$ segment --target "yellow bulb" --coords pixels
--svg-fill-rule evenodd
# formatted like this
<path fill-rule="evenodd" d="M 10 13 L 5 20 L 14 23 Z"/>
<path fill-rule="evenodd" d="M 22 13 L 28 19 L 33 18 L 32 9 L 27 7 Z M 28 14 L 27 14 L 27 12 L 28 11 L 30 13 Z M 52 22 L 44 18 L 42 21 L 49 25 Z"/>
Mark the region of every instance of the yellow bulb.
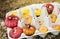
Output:
<path fill-rule="evenodd" d="M 54 29 L 55 30 L 60 30 L 60 25 L 56 25 L 51 27 Z"/>
<path fill-rule="evenodd" d="M 48 30 L 48 28 L 44 26 L 42 26 L 39 28 L 39 32 L 44 33 L 46 33 Z"/>
<path fill-rule="evenodd" d="M 32 18 L 33 17 L 29 16 L 25 19 L 27 20 L 26 24 L 31 24 L 32 20 Z"/>
<path fill-rule="evenodd" d="M 53 14 L 48 15 L 50 16 L 50 19 L 52 23 L 56 23 L 55 22 L 57 18 L 57 16 Z"/>
<path fill-rule="evenodd" d="M 32 17 L 28 15 L 29 16 L 24 17 L 24 16 L 20 19 L 25 20 L 26 20 L 26 24 L 31 24 L 32 20 Z"/>
<path fill-rule="evenodd" d="M 38 16 L 42 15 L 41 14 L 41 10 L 37 9 L 35 11 L 35 15 Z"/>
<path fill-rule="evenodd" d="M 29 14 L 29 10 L 27 9 L 23 9 L 22 11 L 21 9 L 22 16 L 28 16 Z"/>
<path fill-rule="evenodd" d="M 8 15 L 14 15 L 18 14 L 14 11 L 11 12 L 10 11 Z"/>

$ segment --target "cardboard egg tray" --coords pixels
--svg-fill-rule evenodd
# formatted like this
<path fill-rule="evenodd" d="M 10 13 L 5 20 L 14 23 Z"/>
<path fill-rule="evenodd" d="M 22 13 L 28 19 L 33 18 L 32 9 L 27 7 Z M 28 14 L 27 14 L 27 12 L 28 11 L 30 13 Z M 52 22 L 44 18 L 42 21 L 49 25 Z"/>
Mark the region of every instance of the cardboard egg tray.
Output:
<path fill-rule="evenodd" d="M 59 3 L 54 3 L 56 2 L 52 3 L 50 3 L 54 5 L 54 9 L 52 13 L 53 15 L 54 13 L 57 17 L 56 21 L 54 22 L 56 23 L 52 23 L 50 20 L 50 17 L 48 15 L 48 11 L 47 13 L 46 7 L 41 7 L 45 4 L 47 3 L 41 4 L 34 4 L 24 7 L 14 10 L 13 11 L 17 13 L 16 16 L 18 16 L 20 19 L 22 14 L 21 13 L 22 8 L 23 9 L 28 9 L 30 11 L 29 15 L 32 16 L 33 20 L 32 18 L 32 22 L 31 25 L 34 25 L 36 28 L 35 34 L 34 34 L 31 36 L 26 36 L 23 32 L 22 35 L 17 39 L 23 38 L 27 38 L 31 39 L 33 36 L 38 35 L 42 37 L 44 37 L 48 34 L 47 33 L 51 32 L 52 34 L 57 35 L 59 34 L 60 30 L 56 30 L 52 29 L 52 25 L 54 24 L 55 26 L 56 24 L 60 25 L 60 15 L 59 8 L 58 8 L 60 5 Z M 38 29 L 40 27 L 38 21 L 37 23 L 38 19 L 40 19 L 44 21 L 43 25 L 45 25 L 48 29 L 48 31 L 44 33 L 39 32 Z M 41 11 L 41 16 L 37 17 L 36 17 L 34 13 L 35 9 L 40 9 Z M 18 22 L 18 27 L 23 27 L 25 22 L 26 21 L 20 20 Z M 11 39 L 12 39 L 9 35 L 9 31 L 12 29 L 7 27 L 8 38 Z M 11 11 L 7 13 L 6 15 L 7 16 L 5 17 L 10 16 L 8 15 Z"/>

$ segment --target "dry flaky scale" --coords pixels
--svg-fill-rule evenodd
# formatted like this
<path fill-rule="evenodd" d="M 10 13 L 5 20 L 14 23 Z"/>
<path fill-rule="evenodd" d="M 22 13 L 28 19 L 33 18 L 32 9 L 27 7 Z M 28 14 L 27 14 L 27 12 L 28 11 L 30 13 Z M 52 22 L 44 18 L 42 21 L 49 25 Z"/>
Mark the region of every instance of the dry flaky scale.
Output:
<path fill-rule="evenodd" d="M 52 34 L 54 34 L 54 35 L 58 35 L 59 32 L 60 32 L 60 28 L 59 28 L 60 26 L 58 26 L 60 24 L 60 19 L 59 18 L 60 18 L 60 14 L 58 13 L 58 6 L 60 6 L 59 3 L 49 3 L 49 4 L 48 3 L 44 3 L 44 4 L 33 4 L 25 7 L 23 7 L 16 10 L 14 10 L 15 12 L 9 12 L 6 14 L 6 17 L 11 16 L 11 14 L 16 15 L 20 19 L 18 21 L 17 27 L 21 27 L 23 29 L 23 32 L 20 37 L 16 39 L 20 39 L 20 38 L 28 38 L 28 39 L 31 39 L 33 36 L 38 35 L 42 37 L 45 37 L 47 35 L 47 33 L 51 32 Z M 53 18 L 53 20 L 52 20 L 53 22 L 52 23 L 50 18 L 51 14 L 53 14 L 56 15 L 57 17 L 54 16 L 56 18 Z M 8 33 L 8 37 L 9 39 L 13 39 L 9 36 L 9 32 L 10 32 L 11 28 L 9 28 L 7 27 L 7 33 Z M 55 25 L 55 24 L 58 24 L 58 25 L 56 25 L 56 29 L 55 29 L 55 26 L 53 26 L 53 24 Z M 44 4 L 48 4 L 45 8 Z M 49 17 L 48 12 L 49 11 L 49 13 L 51 13 Z M 24 20 L 21 19 L 21 18 L 24 18 Z M 48 7 L 48 10 L 47 9 L 46 7 Z M 50 11 L 52 11 L 52 13 Z M 58 5 L 56 6 L 56 5 Z M 12 13 L 10 14 L 10 13 Z M 26 18 L 26 17 L 28 17 Z M 45 26 L 43 27 L 43 26 Z M 34 28 L 34 27 L 36 27 Z M 51 5 L 52 4 L 52 5 Z M 49 7 L 48 7 L 49 6 Z M 54 6 L 54 7 L 53 6 Z M 52 7 L 53 7 L 53 8 Z M 52 9 L 51 8 L 52 8 Z M 53 10 L 53 11 L 52 11 Z M 9 15 L 8 15 L 9 14 Z M 53 15 L 52 15 L 53 16 Z M 37 17 L 38 16 L 38 17 Z M 51 17 L 52 18 L 52 17 Z M 12 22 L 11 22 L 12 23 Z M 32 27 L 33 26 L 33 27 Z M 36 28 L 36 29 L 35 28 Z M 56 30 L 57 29 L 57 30 Z"/>

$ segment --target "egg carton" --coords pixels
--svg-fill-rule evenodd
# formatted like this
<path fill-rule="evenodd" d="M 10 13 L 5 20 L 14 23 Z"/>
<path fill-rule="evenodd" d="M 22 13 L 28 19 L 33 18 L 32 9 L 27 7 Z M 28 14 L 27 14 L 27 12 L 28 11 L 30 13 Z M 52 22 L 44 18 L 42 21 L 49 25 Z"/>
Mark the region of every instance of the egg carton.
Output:
<path fill-rule="evenodd" d="M 51 32 L 52 34 L 57 35 L 59 34 L 60 30 L 53 30 L 52 28 L 52 24 L 54 23 L 51 23 L 50 18 L 48 15 L 48 13 L 46 9 L 46 7 L 44 7 L 42 8 L 43 5 L 46 4 L 46 3 L 42 4 L 34 4 L 24 7 L 20 8 L 16 10 L 11 11 L 6 14 L 6 17 L 9 16 L 9 13 L 14 11 L 14 12 L 18 13 L 15 15 L 18 16 L 20 19 L 22 14 L 21 13 L 22 8 L 23 9 L 28 9 L 30 11 L 29 15 L 31 15 L 33 19 L 32 20 L 31 26 L 32 25 L 34 25 L 36 28 L 35 34 L 34 34 L 31 36 L 26 36 L 23 32 L 22 35 L 17 39 L 25 38 L 32 39 L 33 36 L 38 35 L 44 38 L 47 34 L 47 33 Z M 57 19 L 55 23 L 53 24 L 60 24 L 60 16 L 58 6 L 60 6 L 60 4 L 58 3 L 54 3 L 56 2 L 52 3 L 50 3 L 54 5 L 54 9 L 52 13 L 53 15 L 54 13 L 57 17 Z M 42 33 L 38 31 L 39 26 L 40 27 L 37 21 L 39 20 L 37 19 L 40 19 L 44 21 L 43 25 L 45 25 L 48 29 L 49 30 L 45 33 Z M 41 14 L 42 12 L 41 16 L 37 17 L 35 16 L 34 11 L 36 9 L 41 9 Z M 24 21 L 23 20 L 19 20 L 18 23 L 18 27 L 23 27 L 24 25 Z M 8 36 L 9 39 L 13 39 L 9 36 L 9 30 L 10 32 L 11 28 L 7 28 L 7 32 Z"/>

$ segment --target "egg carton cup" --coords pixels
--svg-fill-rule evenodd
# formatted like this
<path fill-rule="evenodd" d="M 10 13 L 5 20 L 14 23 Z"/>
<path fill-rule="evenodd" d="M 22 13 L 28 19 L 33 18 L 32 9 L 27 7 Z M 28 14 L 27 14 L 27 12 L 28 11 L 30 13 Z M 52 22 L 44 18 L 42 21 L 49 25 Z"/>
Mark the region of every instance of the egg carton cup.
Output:
<path fill-rule="evenodd" d="M 42 4 L 33 4 L 25 7 L 20 8 L 16 10 L 12 10 L 18 13 L 15 15 L 18 16 L 20 19 L 21 17 L 21 11 L 19 10 L 25 9 L 25 8 L 29 10 L 30 12 L 29 16 L 30 14 L 33 18 L 31 25 L 33 25 L 37 28 L 34 35 L 30 36 L 26 36 L 23 32 L 22 34 L 18 39 L 24 38 L 31 39 L 33 36 L 38 35 L 44 38 L 47 34 L 48 33 L 50 32 L 54 34 L 54 35 L 58 35 L 58 34 L 60 31 L 60 30 L 57 31 L 52 29 L 51 27 L 52 25 L 50 21 L 50 18 L 46 15 L 49 15 L 46 13 L 48 13 L 45 7 L 44 7 L 41 9 L 41 7 L 43 5 L 47 3 Z M 42 33 L 38 31 L 39 26 L 40 27 L 36 20 L 40 18 L 44 20 L 44 24 L 42 25 L 47 25 L 45 26 L 49 29 L 48 30 L 46 33 Z M 59 19 L 60 15 L 58 12 L 58 8 L 57 8 L 59 5 L 59 3 L 54 3 L 56 2 L 50 4 L 53 4 L 55 8 L 54 9 L 52 13 L 53 14 L 57 15 L 57 19 L 55 24 L 58 24 L 56 23 L 60 24 L 60 17 Z M 36 8 L 43 10 L 42 11 L 42 13 L 40 17 L 39 18 L 35 17 L 33 13 L 34 13 L 34 11 Z M 24 25 L 24 21 L 23 20 L 19 20 L 18 23 L 18 27 L 23 27 Z M 8 28 L 7 29 L 8 38 L 10 39 L 14 39 L 9 36 L 9 31 L 12 29 Z M 7 16 L 5 17 L 10 16 L 8 15 L 11 11 L 7 13 L 6 15 Z M 37 27 L 38 25 L 38 29 Z M 58 5 L 57 6 L 57 4 L 58 4 Z M 35 8 L 35 6 L 36 6 L 36 7 Z M 40 8 L 39 8 L 39 7 L 40 7 Z"/>
<path fill-rule="evenodd" d="M 33 15 L 36 19 L 37 17 L 35 15 L 35 13 L 36 9 L 41 10 L 41 8 L 43 4 L 35 4 L 31 6 L 31 8 L 33 12 Z M 39 15 L 39 17 L 40 17 L 40 16 Z"/>

